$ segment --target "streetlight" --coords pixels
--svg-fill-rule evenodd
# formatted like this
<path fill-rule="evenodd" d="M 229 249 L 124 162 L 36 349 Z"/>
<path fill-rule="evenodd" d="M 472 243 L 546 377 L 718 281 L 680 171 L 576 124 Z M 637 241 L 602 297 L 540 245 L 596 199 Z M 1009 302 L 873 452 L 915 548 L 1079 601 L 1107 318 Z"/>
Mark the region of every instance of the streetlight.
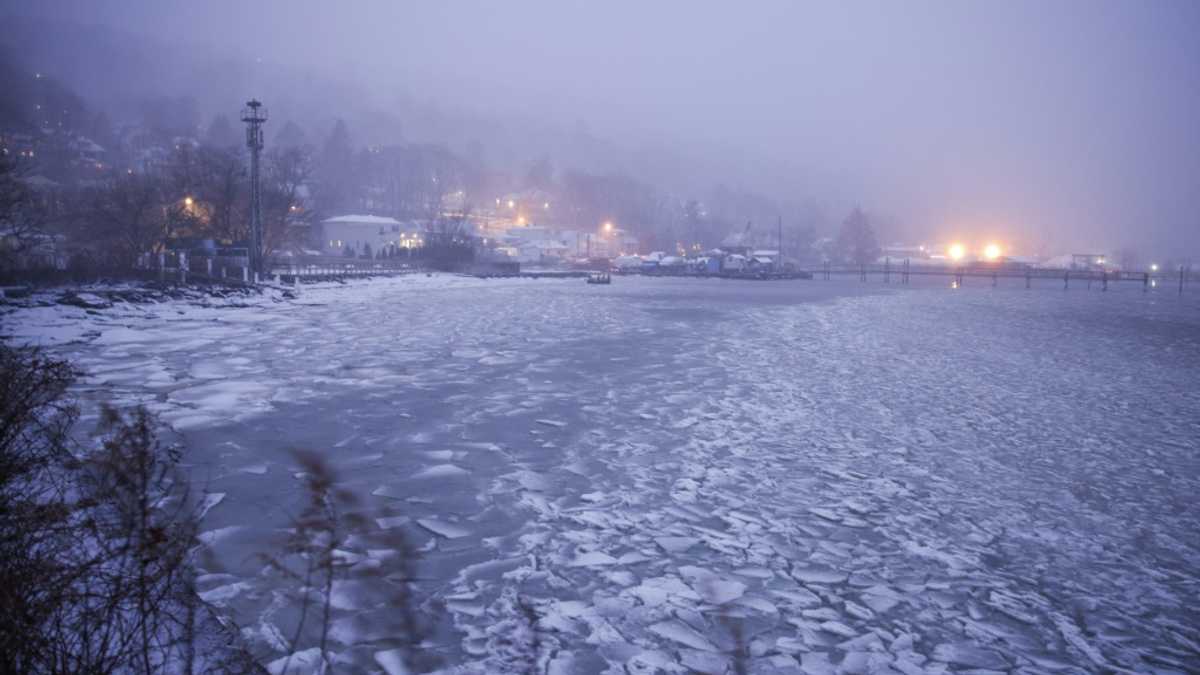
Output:
<path fill-rule="evenodd" d="M 951 258 L 956 261 L 961 260 L 965 255 L 965 248 L 962 244 L 956 243 L 949 246 L 948 253 Z"/>
<path fill-rule="evenodd" d="M 611 221 L 607 221 L 603 224 L 603 228 L 606 233 L 611 233 L 613 229 L 613 224 Z"/>
<path fill-rule="evenodd" d="M 193 198 L 190 196 L 185 196 L 184 201 L 185 206 L 189 208 L 193 206 L 194 202 Z"/>
<path fill-rule="evenodd" d="M 1150 266 L 1150 270 L 1153 272 L 1157 272 L 1159 267 L 1156 263 L 1152 263 Z"/>
<path fill-rule="evenodd" d="M 984 255 L 987 260 L 994 261 L 1000 257 L 1001 253 L 1000 247 L 996 244 L 992 243 L 987 245 L 984 250 Z"/>

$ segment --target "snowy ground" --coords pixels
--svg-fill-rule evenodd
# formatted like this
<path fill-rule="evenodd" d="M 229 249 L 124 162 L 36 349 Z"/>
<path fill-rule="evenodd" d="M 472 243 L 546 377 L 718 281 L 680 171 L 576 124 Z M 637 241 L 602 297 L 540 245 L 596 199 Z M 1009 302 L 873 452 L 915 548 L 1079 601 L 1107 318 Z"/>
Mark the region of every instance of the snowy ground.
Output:
<path fill-rule="evenodd" d="M 196 481 L 219 498 L 206 516 L 204 597 L 231 613 L 264 663 L 283 657 L 296 590 L 255 558 L 285 527 L 300 498 L 292 447 L 322 451 L 370 508 L 402 512 L 379 527 L 400 527 L 423 552 L 421 592 L 446 606 L 442 632 L 431 648 L 464 672 L 507 672 L 522 618 L 516 596 L 537 607 L 543 660 L 552 672 L 724 672 L 741 631 L 753 672 L 1120 671 L 1195 672 L 1200 655 L 1200 310 L 1195 297 L 1116 290 L 917 287 L 850 282 L 753 282 L 620 278 L 607 288 L 566 281 L 410 277 L 304 290 L 298 300 L 253 299 L 249 308 L 201 307 L 183 301 L 88 311 L 61 307 L 19 309 L 2 315 L 2 334 L 52 344 L 88 372 L 82 396 L 148 404 L 186 440 Z M 391 665 L 388 636 L 370 630 L 380 598 L 339 588 L 333 643 L 345 673 Z"/>

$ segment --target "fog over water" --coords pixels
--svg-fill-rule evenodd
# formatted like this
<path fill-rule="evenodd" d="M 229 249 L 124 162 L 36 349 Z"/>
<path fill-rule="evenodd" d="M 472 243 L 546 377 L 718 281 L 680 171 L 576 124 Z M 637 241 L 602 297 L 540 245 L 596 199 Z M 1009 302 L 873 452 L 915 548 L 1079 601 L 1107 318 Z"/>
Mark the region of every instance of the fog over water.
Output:
<path fill-rule="evenodd" d="M 280 119 L 354 120 L 358 141 L 432 140 L 459 147 L 476 138 L 489 148 L 489 162 L 519 166 L 546 155 L 558 166 L 623 170 L 683 194 L 723 182 L 785 201 L 818 203 L 835 224 L 854 203 L 877 214 L 885 240 L 942 241 L 952 237 L 998 238 L 1029 254 L 1135 247 L 1146 255 L 1200 255 L 1200 6 L 1193 2 L 953 2 L 751 3 L 633 2 L 405 3 L 366 1 L 341 4 L 303 0 L 263 2 L 9 1 L 2 13 L 31 17 L 56 35 L 13 33 L 2 39 L 120 114 L 117 95 L 153 85 L 162 93 L 194 94 L 207 114 L 236 107 L 252 94 L 267 100 Z M 132 48 L 123 36 L 151 36 L 141 60 L 112 57 Z M 98 26 L 118 37 L 80 42 L 69 35 Z M 79 53 L 80 45 L 108 44 L 111 54 Z M 142 63 L 146 72 L 112 71 L 113 63 Z"/>

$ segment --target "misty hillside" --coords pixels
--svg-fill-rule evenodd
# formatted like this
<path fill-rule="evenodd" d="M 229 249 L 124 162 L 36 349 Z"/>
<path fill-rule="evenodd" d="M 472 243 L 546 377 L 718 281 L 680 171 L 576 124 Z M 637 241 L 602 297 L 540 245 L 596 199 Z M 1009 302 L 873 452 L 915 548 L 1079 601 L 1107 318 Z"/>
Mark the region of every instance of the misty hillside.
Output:
<path fill-rule="evenodd" d="M 671 192 L 698 195 L 724 184 L 737 191 L 762 192 L 783 203 L 786 213 L 812 214 L 839 211 L 852 205 L 857 197 L 821 171 L 803 170 L 793 163 L 749 153 L 719 135 L 697 140 L 652 136 L 609 139 L 592 132 L 586 119 L 558 120 L 491 111 L 484 100 L 476 109 L 436 102 L 419 90 L 380 91 L 358 83 L 352 73 L 336 80 L 311 69 L 257 59 L 243 53 L 223 51 L 206 44 L 202 35 L 189 42 L 173 42 L 101 25 L 14 14 L 4 20 L 15 29 L 0 36 L 0 43 L 19 55 L 28 70 L 47 72 L 83 99 L 92 110 L 104 113 L 116 125 L 144 123 L 148 104 L 165 99 L 185 99 L 195 104 L 196 118 L 180 120 L 180 127 L 203 128 L 217 115 L 234 116 L 249 96 L 267 102 L 276 131 L 289 120 L 299 125 L 314 144 L 325 137 L 337 119 L 346 119 L 355 144 L 369 146 L 406 142 L 444 144 L 456 153 L 473 156 L 491 169 L 522 175 L 539 161 L 548 160 L 556 170 L 577 169 L 591 172 L 626 174 Z M 61 50 L 62 43 L 74 46 L 72 51 Z"/>
<path fill-rule="evenodd" d="M 583 120 L 556 126 L 541 120 L 515 119 L 444 107 L 422 98 L 419 91 L 375 91 L 354 82 L 353 77 L 336 81 L 308 70 L 218 51 L 201 42 L 175 44 L 102 26 L 10 14 L 4 22 L 15 30 L 6 31 L 0 40 L 33 71 L 50 74 L 94 108 L 109 115 L 116 124 L 140 122 L 147 101 L 165 98 L 195 99 L 198 119 L 180 121 L 186 126 L 201 127 L 217 114 L 234 115 L 250 96 L 267 102 L 279 124 L 291 119 L 318 139 L 326 134 L 336 118 L 345 119 L 354 133 L 354 142 L 365 145 L 385 145 L 403 142 L 443 143 L 462 153 L 473 141 L 483 144 L 485 162 L 500 168 L 522 169 L 545 156 L 557 165 L 594 170 L 628 170 L 639 166 L 642 173 L 665 173 L 682 160 L 667 156 L 663 146 L 630 151 L 591 134 Z M 62 51 L 61 44 L 72 44 L 75 51 Z"/>

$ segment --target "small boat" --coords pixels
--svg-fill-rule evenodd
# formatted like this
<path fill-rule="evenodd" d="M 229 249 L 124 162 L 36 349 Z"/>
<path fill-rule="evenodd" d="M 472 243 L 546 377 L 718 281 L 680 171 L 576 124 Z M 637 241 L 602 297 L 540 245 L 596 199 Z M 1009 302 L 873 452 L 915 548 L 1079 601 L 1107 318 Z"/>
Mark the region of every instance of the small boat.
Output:
<path fill-rule="evenodd" d="M 586 282 L 589 284 L 601 284 L 606 285 L 611 284 L 611 275 L 606 272 L 596 272 L 588 275 Z"/>

